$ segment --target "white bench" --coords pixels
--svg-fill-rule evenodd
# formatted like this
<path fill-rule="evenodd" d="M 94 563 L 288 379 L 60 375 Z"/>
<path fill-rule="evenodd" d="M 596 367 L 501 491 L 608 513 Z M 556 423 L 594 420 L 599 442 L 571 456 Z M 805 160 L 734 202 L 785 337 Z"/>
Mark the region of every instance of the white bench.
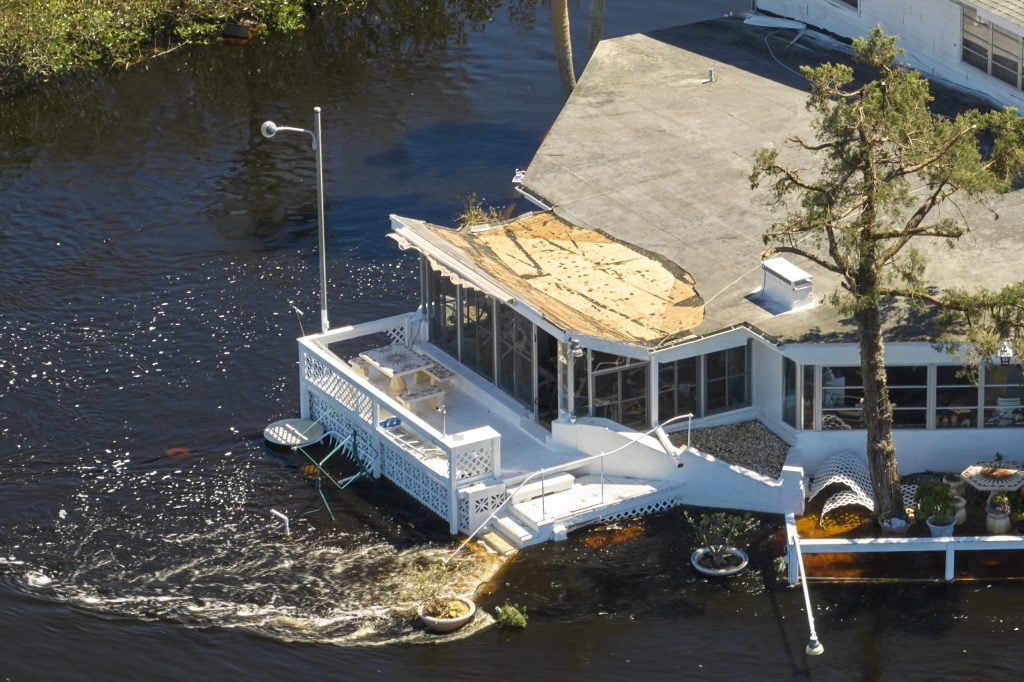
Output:
<path fill-rule="evenodd" d="M 440 404 L 446 392 L 441 388 L 436 386 L 424 386 L 398 394 L 397 399 L 408 409 L 412 409 L 416 404 L 426 401 L 430 401 L 432 407 L 436 409 Z"/>
<path fill-rule="evenodd" d="M 347 362 L 355 371 L 365 377 L 369 377 L 369 371 L 370 365 L 364 358 L 357 356 L 349 359 Z"/>
<path fill-rule="evenodd" d="M 433 363 L 423 371 L 428 375 L 432 385 L 442 387 L 447 387 L 450 380 L 456 375 L 451 370 L 437 363 Z"/>

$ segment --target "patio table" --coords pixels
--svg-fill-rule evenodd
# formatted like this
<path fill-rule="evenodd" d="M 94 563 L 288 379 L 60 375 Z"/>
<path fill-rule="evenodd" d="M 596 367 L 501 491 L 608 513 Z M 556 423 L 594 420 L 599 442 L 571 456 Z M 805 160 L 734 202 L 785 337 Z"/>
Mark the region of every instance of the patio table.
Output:
<path fill-rule="evenodd" d="M 990 493 L 989 497 L 998 492 L 1009 492 L 1018 490 L 1024 487 L 1024 469 L 1016 462 L 1007 460 L 980 461 L 966 468 L 960 475 L 963 480 L 977 490 Z"/>
<path fill-rule="evenodd" d="M 402 344 L 396 343 L 388 346 L 377 348 L 360 353 L 360 357 L 377 370 L 390 379 L 390 392 L 396 396 L 408 391 L 404 378 L 426 370 L 434 363 L 431 359 Z"/>

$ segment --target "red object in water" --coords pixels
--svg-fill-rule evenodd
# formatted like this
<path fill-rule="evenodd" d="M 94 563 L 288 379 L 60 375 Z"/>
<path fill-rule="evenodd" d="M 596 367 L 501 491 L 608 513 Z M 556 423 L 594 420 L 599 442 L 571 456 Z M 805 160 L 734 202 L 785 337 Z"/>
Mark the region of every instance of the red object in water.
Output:
<path fill-rule="evenodd" d="M 192 454 L 188 448 L 180 447 L 174 447 L 166 450 L 165 456 L 169 458 L 181 458 L 190 456 Z"/>

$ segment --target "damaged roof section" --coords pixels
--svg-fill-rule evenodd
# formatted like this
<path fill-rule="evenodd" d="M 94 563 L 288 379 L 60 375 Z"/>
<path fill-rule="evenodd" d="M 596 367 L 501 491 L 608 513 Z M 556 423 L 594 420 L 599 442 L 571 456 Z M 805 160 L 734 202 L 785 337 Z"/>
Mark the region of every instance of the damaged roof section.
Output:
<path fill-rule="evenodd" d="M 431 256 L 431 250 L 439 249 L 470 270 L 481 273 L 515 299 L 521 300 L 542 314 L 544 318 L 565 331 L 651 347 L 663 344 L 667 339 L 684 335 L 703 321 L 704 306 L 691 275 L 666 259 L 615 239 L 599 231 L 575 226 L 549 212 L 528 214 L 506 222 L 456 230 L 402 218 L 400 223 L 422 239 L 410 245 Z M 395 230 L 401 243 L 404 229 Z"/>

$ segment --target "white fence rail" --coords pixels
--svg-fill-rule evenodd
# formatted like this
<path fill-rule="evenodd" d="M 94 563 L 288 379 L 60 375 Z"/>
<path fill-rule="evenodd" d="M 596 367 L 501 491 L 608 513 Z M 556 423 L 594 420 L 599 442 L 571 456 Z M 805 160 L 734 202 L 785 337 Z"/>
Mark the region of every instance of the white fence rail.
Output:
<path fill-rule="evenodd" d="M 326 344 L 382 333 L 395 343 L 409 343 L 419 322 L 415 314 L 405 314 L 299 339 L 301 406 L 303 418 L 319 419 L 325 429 L 354 435 L 357 455 L 370 463 L 375 476 L 383 475 L 447 521 L 453 534 L 459 527 L 458 489 L 490 478 L 500 473 L 500 434 L 488 426 L 451 434 L 443 434 L 373 384 L 326 348 Z M 393 425 L 389 417 L 398 417 L 398 425 Z"/>
<path fill-rule="evenodd" d="M 856 538 L 835 538 L 815 539 L 799 538 L 800 546 L 804 555 L 839 553 L 874 553 L 941 552 L 945 554 L 944 578 L 948 583 L 955 579 L 955 556 L 957 552 L 978 551 L 999 551 L 1024 550 L 1024 538 L 1017 535 L 994 535 L 986 536 L 908 537 Z M 787 536 L 787 553 L 788 581 L 792 586 L 798 582 L 795 540 L 798 536 L 795 521 L 792 514 L 787 514 L 786 526 Z"/>

